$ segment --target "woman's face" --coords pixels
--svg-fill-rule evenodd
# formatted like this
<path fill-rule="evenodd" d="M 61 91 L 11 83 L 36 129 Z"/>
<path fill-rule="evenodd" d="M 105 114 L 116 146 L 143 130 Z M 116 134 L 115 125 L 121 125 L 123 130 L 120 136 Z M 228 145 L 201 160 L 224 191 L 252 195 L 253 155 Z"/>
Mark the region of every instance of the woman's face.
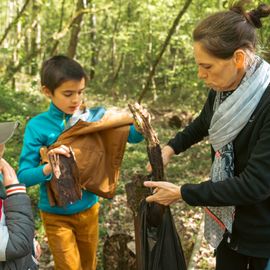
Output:
<path fill-rule="evenodd" d="M 207 87 L 211 88 L 216 91 L 230 91 L 236 89 L 240 82 L 245 72 L 244 67 L 240 68 L 236 59 L 235 53 L 232 58 L 228 59 L 221 59 L 211 55 L 205 50 L 200 42 L 194 42 L 194 54 L 195 60 L 198 66 L 198 77 L 203 80 Z"/>

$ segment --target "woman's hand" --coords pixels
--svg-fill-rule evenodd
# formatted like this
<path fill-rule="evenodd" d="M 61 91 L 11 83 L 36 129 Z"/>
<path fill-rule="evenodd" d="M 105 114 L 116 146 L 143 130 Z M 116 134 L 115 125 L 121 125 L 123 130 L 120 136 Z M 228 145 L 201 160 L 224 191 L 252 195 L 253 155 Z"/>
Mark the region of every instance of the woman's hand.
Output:
<path fill-rule="evenodd" d="M 181 196 L 180 187 L 177 186 L 169 182 L 161 181 L 146 181 L 145 183 L 144 181 L 144 186 L 151 188 L 155 188 L 154 189 L 153 195 L 147 197 L 146 200 L 148 202 L 156 202 L 158 203 L 166 206 L 176 202 L 182 198 Z"/>
<path fill-rule="evenodd" d="M 51 150 L 47 152 L 48 158 L 51 162 L 46 164 L 43 168 L 43 173 L 46 175 L 48 175 L 52 173 L 53 170 L 55 174 L 55 175 L 59 177 L 61 173 L 60 174 L 59 161 L 59 155 L 63 155 L 67 157 L 70 157 L 70 149 L 69 147 L 65 145 L 62 145 Z"/>
<path fill-rule="evenodd" d="M 2 157 L 0 160 L 0 171 L 3 175 L 3 182 L 4 186 L 10 186 L 8 185 L 18 184 L 19 182 L 16 174 L 14 170 L 10 165 L 8 162 L 6 162 Z"/>
<path fill-rule="evenodd" d="M 171 158 L 175 153 L 173 149 L 169 146 L 168 145 L 164 146 L 161 152 L 162 155 L 163 165 L 165 168 L 169 162 Z M 146 169 L 148 172 L 152 172 L 152 168 L 149 162 L 148 163 L 146 167 Z"/>

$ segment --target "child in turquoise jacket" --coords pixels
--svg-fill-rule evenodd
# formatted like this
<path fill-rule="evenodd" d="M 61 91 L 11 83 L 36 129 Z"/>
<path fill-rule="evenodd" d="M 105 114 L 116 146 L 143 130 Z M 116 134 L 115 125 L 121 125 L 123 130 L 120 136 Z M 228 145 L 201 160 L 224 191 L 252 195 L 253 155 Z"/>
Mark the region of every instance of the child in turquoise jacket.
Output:
<path fill-rule="evenodd" d="M 82 199 L 64 207 L 50 206 L 46 188 L 46 182 L 51 180 L 52 174 L 52 169 L 49 163 L 40 166 L 40 148 L 44 146 L 49 146 L 53 144 L 64 130 L 73 114 L 78 111 L 82 103 L 87 77 L 83 69 L 79 63 L 65 56 L 58 55 L 51 58 L 43 63 L 41 70 L 41 81 L 43 93 L 51 99 L 50 108 L 46 111 L 36 116 L 29 121 L 26 127 L 24 138 L 23 146 L 20 158 L 18 175 L 20 182 L 25 183 L 27 186 L 40 185 L 40 195 L 39 206 L 44 226 L 48 239 L 50 249 L 53 255 L 56 269 L 74 270 L 79 269 L 87 270 L 96 269 L 96 252 L 98 240 L 98 197 L 94 194 L 85 190 L 82 191 Z M 103 107 L 93 108 L 88 110 L 88 121 L 97 121 L 101 119 L 105 112 Z M 128 140 L 131 143 L 138 143 L 143 139 L 142 135 L 136 131 L 135 127 L 131 124 Z M 55 154 L 61 154 L 69 157 L 69 147 L 62 145 L 53 150 Z"/>

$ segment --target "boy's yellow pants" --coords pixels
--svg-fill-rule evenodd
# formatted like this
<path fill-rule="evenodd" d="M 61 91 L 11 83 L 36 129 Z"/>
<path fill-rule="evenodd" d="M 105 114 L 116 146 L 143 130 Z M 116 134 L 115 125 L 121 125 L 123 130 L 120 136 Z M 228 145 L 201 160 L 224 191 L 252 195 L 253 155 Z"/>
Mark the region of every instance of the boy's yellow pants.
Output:
<path fill-rule="evenodd" d="M 79 213 L 71 215 L 63 215 L 53 214 L 41 211 L 41 215 L 48 240 L 50 250 L 53 256 L 56 270 L 96 270 L 96 255 L 98 240 L 98 221 L 99 203 L 97 203 L 89 209 Z"/>

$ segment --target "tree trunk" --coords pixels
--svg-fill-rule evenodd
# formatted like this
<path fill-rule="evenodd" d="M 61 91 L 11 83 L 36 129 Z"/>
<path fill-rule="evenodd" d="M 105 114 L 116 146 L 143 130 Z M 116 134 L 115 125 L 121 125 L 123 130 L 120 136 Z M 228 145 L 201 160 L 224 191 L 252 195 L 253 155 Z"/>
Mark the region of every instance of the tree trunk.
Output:
<path fill-rule="evenodd" d="M 55 33 L 39 46 L 36 51 L 31 51 L 30 48 L 29 39 L 28 35 L 25 39 L 25 49 L 26 55 L 20 59 L 20 60 L 17 65 L 14 65 L 13 61 L 10 61 L 7 65 L 6 72 L 1 81 L 5 84 L 9 82 L 17 72 L 21 70 L 21 68 L 30 64 L 33 58 L 36 58 L 38 54 L 40 54 L 49 43 L 50 45 L 54 40 L 58 41 L 62 38 L 67 34 L 69 29 L 71 28 L 77 17 L 84 13 L 85 12 L 81 11 L 76 14 L 75 15 L 63 30 L 63 31 Z M 29 29 L 29 34 L 31 31 L 31 29 Z M 90 13 L 90 10 L 86 11 Z"/>
<path fill-rule="evenodd" d="M 75 20 L 73 25 L 70 37 L 69 45 L 68 47 L 67 54 L 70 58 L 74 58 L 74 57 L 76 53 L 76 49 L 77 47 L 79 34 L 81 29 L 81 25 L 83 18 L 83 13 L 81 13 Z M 76 11 L 79 11 L 84 9 L 84 1 L 82 0 L 78 0 L 76 8 Z"/>
<path fill-rule="evenodd" d="M 26 50 L 26 55 L 20 59 L 19 63 L 16 65 L 11 61 L 5 66 L 7 66 L 5 74 L 2 78 L 1 80 L 4 84 L 9 82 L 12 78 L 16 72 L 17 72 L 23 67 L 29 65 L 29 64 L 32 60 L 34 58 L 43 51 L 45 51 L 47 46 L 56 40 L 59 40 L 65 37 L 69 30 L 73 25 L 76 21 L 77 18 L 86 13 L 89 13 L 93 11 L 90 9 L 82 9 L 75 13 L 75 14 L 66 25 L 61 32 L 56 32 L 50 37 L 42 43 L 39 47 L 35 53 L 31 52 L 28 50 Z M 108 5 L 96 11 L 97 12 L 101 11 L 110 7 L 110 5 Z M 25 43 L 25 48 L 29 48 L 29 43 L 27 40 Z"/>
<path fill-rule="evenodd" d="M 90 69 L 90 80 L 92 80 L 94 78 L 95 74 L 95 69 L 97 62 L 97 53 L 96 34 L 96 20 L 95 5 L 92 0 L 90 0 L 89 3 L 90 9 L 94 10 L 93 11 L 90 15 L 90 38 L 91 50 Z"/>
<path fill-rule="evenodd" d="M 1 46 L 11 29 L 16 25 L 18 21 L 22 16 L 27 7 L 30 2 L 30 0 L 26 0 L 23 6 L 14 19 L 8 26 L 5 30 L 4 34 L 3 35 L 0 39 L 0 46 Z"/>
<path fill-rule="evenodd" d="M 171 27 L 164 43 L 159 54 L 154 62 L 150 71 L 146 82 L 139 97 L 138 102 L 140 103 L 148 90 L 149 90 L 152 80 L 155 74 L 156 68 L 158 65 L 171 39 L 180 20 L 186 11 L 190 4 L 191 4 L 192 0 L 186 0 L 186 2 L 185 4 L 178 14 L 173 23 L 172 27 Z"/>
<path fill-rule="evenodd" d="M 65 8 L 65 0 L 62 0 L 61 9 L 60 21 L 59 22 L 58 32 L 61 32 L 62 31 L 63 21 L 64 16 L 65 12 L 63 11 L 65 11 L 64 6 Z M 59 45 L 59 40 L 56 40 L 53 45 L 51 50 L 50 55 L 54 55 L 56 53 L 58 45 Z"/>
<path fill-rule="evenodd" d="M 119 28 L 121 17 L 121 0 L 119 3 L 117 17 L 114 23 L 113 27 L 113 31 L 111 41 L 111 58 L 110 62 L 111 68 L 111 74 L 110 72 L 107 81 L 107 83 L 111 91 L 111 95 L 114 97 L 116 97 L 116 93 L 113 86 L 115 81 L 122 66 L 122 60 L 124 60 L 120 58 L 119 60 L 119 64 L 116 62 L 118 62 L 117 47 L 116 38 L 119 32 Z"/>
<path fill-rule="evenodd" d="M 35 55 L 35 53 L 38 49 L 38 42 L 40 46 L 40 25 L 39 16 L 40 6 L 38 2 L 38 1 L 33 0 L 35 1 L 32 1 L 32 21 L 31 26 L 32 24 L 31 33 L 31 38 L 30 36 L 31 43 L 30 41 L 31 47 L 31 54 Z M 30 69 L 30 73 L 31 75 L 35 75 L 37 72 L 38 69 L 37 58 L 36 61 L 31 61 Z"/>

